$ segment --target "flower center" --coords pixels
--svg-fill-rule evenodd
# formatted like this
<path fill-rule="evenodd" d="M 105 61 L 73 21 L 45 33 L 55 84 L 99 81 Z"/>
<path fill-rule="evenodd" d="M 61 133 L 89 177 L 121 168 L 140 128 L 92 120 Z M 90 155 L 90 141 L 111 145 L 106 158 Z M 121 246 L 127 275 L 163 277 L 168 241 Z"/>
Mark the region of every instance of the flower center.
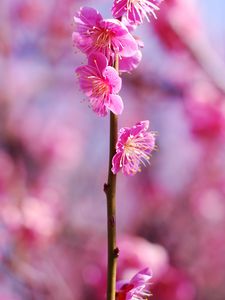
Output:
<path fill-rule="evenodd" d="M 132 139 L 133 138 L 129 137 L 125 145 L 124 146 L 124 150 L 128 156 L 134 152 L 136 148 L 136 144 L 135 143 Z"/>
<path fill-rule="evenodd" d="M 113 33 L 108 29 L 106 28 L 102 28 L 96 27 L 94 26 L 88 33 L 94 37 L 94 46 L 97 48 L 103 48 L 107 47 L 111 48 L 111 45 Z"/>
<path fill-rule="evenodd" d="M 97 29 L 96 32 L 95 46 L 100 47 L 109 47 L 111 46 L 112 32 L 107 29 Z"/>
<path fill-rule="evenodd" d="M 149 153 L 148 155 L 149 146 L 148 142 L 142 137 L 144 136 L 139 136 L 133 137 L 135 136 L 130 136 L 124 146 L 124 152 L 125 156 L 129 159 L 132 157 L 137 159 L 145 165 L 145 161 L 149 163 Z"/>
<path fill-rule="evenodd" d="M 92 95 L 95 97 L 102 97 L 104 98 L 109 95 L 110 89 L 108 85 L 105 81 L 100 78 L 93 76 L 88 77 L 92 80 Z"/>
<path fill-rule="evenodd" d="M 130 136 L 127 141 L 125 145 L 124 144 L 124 149 L 127 154 L 129 155 L 134 153 L 135 152 L 139 152 L 138 148 L 139 149 L 143 149 L 142 144 L 138 143 L 138 140 L 136 139 L 132 136 Z"/>

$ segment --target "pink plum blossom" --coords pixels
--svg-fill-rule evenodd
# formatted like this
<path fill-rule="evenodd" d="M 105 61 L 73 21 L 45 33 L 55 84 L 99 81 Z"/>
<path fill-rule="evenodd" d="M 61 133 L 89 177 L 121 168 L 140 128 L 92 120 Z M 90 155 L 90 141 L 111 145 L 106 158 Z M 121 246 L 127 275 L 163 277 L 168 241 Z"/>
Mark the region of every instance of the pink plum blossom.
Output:
<path fill-rule="evenodd" d="M 166 273 L 169 267 L 169 256 L 165 248 L 159 244 L 149 242 L 149 241 L 141 237 L 129 234 L 130 235 L 121 235 L 118 241 L 120 252 L 120 256 L 118 268 L 117 272 L 119 277 L 126 278 L 130 278 L 130 274 L 138 272 L 138 270 L 141 270 L 147 266 L 150 266 L 151 270 L 154 275 L 154 282 L 158 280 Z M 125 210 L 123 217 L 126 213 Z M 132 214 L 129 215 L 132 216 Z M 135 247 L 132 246 L 135 245 Z"/>
<path fill-rule="evenodd" d="M 75 27 L 72 38 L 75 46 L 85 54 L 90 54 L 94 52 L 100 52 L 104 54 L 108 59 L 113 58 L 116 53 L 122 56 L 128 57 L 133 55 L 137 50 L 137 44 L 135 40 L 129 32 L 125 25 L 118 20 L 112 19 L 108 19 L 104 20 L 99 12 L 93 8 L 86 7 L 82 7 L 76 14 L 74 17 Z"/>
<path fill-rule="evenodd" d="M 117 94 L 121 88 L 121 79 L 118 74 L 118 73 L 113 67 L 109 66 L 107 59 L 103 54 L 99 53 L 92 53 L 88 58 L 88 64 L 77 68 L 76 72 L 78 76 L 81 89 L 82 89 L 89 98 L 91 108 L 100 116 L 104 116 L 107 115 L 107 109 L 111 110 L 115 114 L 121 114 L 123 110 L 123 103 L 121 97 Z"/>
<path fill-rule="evenodd" d="M 148 268 L 146 268 L 136 274 L 130 281 L 121 281 L 117 282 L 116 295 L 116 300 L 134 300 L 138 299 L 140 300 L 144 300 L 148 299 L 151 294 L 149 290 L 150 282 L 152 276 L 151 275 Z"/>
<path fill-rule="evenodd" d="M 112 9 L 112 13 L 115 18 L 120 18 L 124 15 L 126 15 L 128 21 L 132 24 L 138 24 L 142 23 L 144 18 L 146 18 L 149 22 L 149 15 L 153 15 L 156 19 L 156 16 L 155 11 L 159 9 L 157 5 L 155 5 L 161 1 L 153 0 L 154 1 L 145 0 L 114 0 L 113 8 Z M 156 4 L 152 3 L 156 1 Z"/>
<path fill-rule="evenodd" d="M 140 163 L 143 163 L 145 166 L 145 162 L 149 162 L 150 155 L 155 146 L 155 136 L 153 132 L 147 131 L 149 127 L 149 121 L 143 121 L 136 123 L 136 125 L 130 128 L 125 127 L 125 128 L 120 129 L 118 139 L 116 146 L 116 153 L 113 158 L 112 163 L 112 172 L 115 174 L 119 172 L 122 168 L 122 173 L 126 175 L 133 175 L 140 171 Z"/>

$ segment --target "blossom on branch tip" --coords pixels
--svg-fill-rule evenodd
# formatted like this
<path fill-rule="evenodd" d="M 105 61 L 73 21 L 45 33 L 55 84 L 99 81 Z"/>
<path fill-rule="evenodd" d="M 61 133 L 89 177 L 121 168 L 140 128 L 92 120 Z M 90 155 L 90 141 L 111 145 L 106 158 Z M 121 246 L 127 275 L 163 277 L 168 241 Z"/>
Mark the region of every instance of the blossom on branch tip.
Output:
<path fill-rule="evenodd" d="M 93 8 L 86 7 L 82 7 L 77 13 L 74 17 L 75 27 L 72 37 L 75 46 L 84 53 L 88 55 L 94 52 L 100 52 L 104 54 L 108 59 L 115 57 L 115 54 L 126 57 L 131 56 L 137 51 L 138 47 L 136 42 L 124 24 L 118 20 L 112 19 L 108 19 L 104 20 L 99 12 Z"/>
<path fill-rule="evenodd" d="M 99 53 L 92 53 L 88 58 L 88 64 L 77 68 L 76 72 L 78 76 L 79 82 L 81 88 L 89 99 L 90 105 L 94 112 L 96 112 L 99 116 L 103 116 L 107 115 L 108 110 L 112 111 L 115 115 L 121 114 L 123 110 L 123 103 L 121 97 L 117 94 L 121 88 L 121 79 L 119 76 L 117 71 L 112 67 L 108 66 L 108 62 L 106 58 L 103 54 Z"/>
<path fill-rule="evenodd" d="M 150 290 L 149 292 L 149 287 L 151 283 L 150 281 L 152 277 L 150 273 L 148 268 L 146 268 L 136 274 L 130 281 L 121 281 L 117 282 L 116 291 L 116 300 L 148 300 L 151 295 Z"/>
<path fill-rule="evenodd" d="M 149 127 L 149 121 L 141 121 L 134 126 L 130 128 L 127 127 L 120 129 L 116 146 L 116 153 L 112 160 L 112 172 L 115 174 L 122 170 L 123 175 L 133 175 L 142 170 L 140 167 L 141 163 L 145 165 L 145 162 L 149 163 L 150 156 L 152 151 L 155 147 L 155 136 L 153 132 L 147 131 Z"/>
<path fill-rule="evenodd" d="M 143 23 L 143 19 L 146 18 L 149 22 L 149 15 L 153 15 L 156 19 L 156 16 L 155 11 L 160 9 L 159 8 L 156 4 L 158 4 L 162 1 L 158 0 L 154 0 L 152 1 L 146 0 L 114 0 L 113 8 L 112 9 L 112 13 L 115 18 L 120 18 L 124 15 L 125 15 L 128 21 L 132 24 L 138 24 Z"/>

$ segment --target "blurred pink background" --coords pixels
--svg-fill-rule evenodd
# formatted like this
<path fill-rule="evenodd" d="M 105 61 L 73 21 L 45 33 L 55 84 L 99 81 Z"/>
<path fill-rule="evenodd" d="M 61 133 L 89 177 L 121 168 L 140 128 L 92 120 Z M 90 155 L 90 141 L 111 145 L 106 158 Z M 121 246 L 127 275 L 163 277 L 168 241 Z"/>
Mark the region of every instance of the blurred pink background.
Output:
<path fill-rule="evenodd" d="M 108 162 L 108 118 L 99 118 L 88 107 L 87 101 L 79 89 L 74 71 L 76 67 L 85 62 L 85 57 L 72 47 L 73 15 L 81 5 L 96 7 L 105 17 L 110 18 L 112 1 L 106 1 L 38 0 L 1 0 L 0 5 L 0 232 L 0 300 L 105 300 L 106 270 L 106 206 L 103 185 L 106 179 Z M 158 150 L 153 153 L 150 166 L 134 177 L 118 176 L 117 205 L 118 245 L 120 249 L 118 279 L 129 278 L 144 267 L 149 267 L 153 272 L 151 300 L 225 300 L 225 116 L 225 51 L 224 0 L 165 0 L 158 15 L 158 19 L 141 26 L 136 33 L 144 41 L 143 59 L 139 67 L 134 73 L 123 76 L 123 88 L 121 93 L 126 108 L 120 119 L 120 126 L 131 126 L 139 120 L 150 119 L 151 129 L 158 132 L 157 140 Z"/>

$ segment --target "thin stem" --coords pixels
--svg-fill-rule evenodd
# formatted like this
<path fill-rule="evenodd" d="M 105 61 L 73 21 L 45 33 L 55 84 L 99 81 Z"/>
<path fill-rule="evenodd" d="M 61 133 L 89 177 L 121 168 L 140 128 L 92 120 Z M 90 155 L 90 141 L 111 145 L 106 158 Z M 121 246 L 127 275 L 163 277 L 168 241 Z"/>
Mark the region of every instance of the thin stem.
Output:
<path fill-rule="evenodd" d="M 116 175 L 113 174 L 111 170 L 112 166 L 112 159 L 116 151 L 115 149 L 117 140 L 118 124 L 118 119 L 116 115 L 110 112 L 110 139 L 109 154 L 109 158 L 108 179 L 107 184 L 104 185 L 104 190 L 106 194 L 107 200 L 107 222 L 108 244 L 108 256 L 107 279 L 107 300 L 115 300 L 116 288 L 116 273 L 117 259 L 119 252 L 119 250 L 116 245 Z M 114 67 L 118 72 L 119 69 L 118 62 L 119 60 L 117 55 L 116 60 Z"/>

